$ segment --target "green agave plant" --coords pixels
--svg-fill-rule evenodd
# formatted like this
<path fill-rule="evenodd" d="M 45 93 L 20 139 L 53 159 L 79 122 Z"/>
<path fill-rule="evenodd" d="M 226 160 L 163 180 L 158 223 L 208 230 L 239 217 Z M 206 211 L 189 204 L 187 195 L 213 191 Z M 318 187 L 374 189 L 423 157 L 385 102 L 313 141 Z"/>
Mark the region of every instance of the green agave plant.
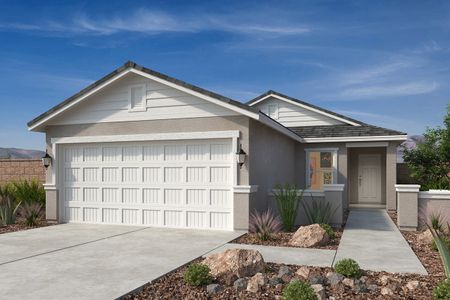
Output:
<path fill-rule="evenodd" d="M 447 246 L 445 242 L 443 232 L 434 228 L 428 224 L 427 225 L 428 227 L 433 236 L 434 240 L 444 266 L 444 270 L 447 277 L 450 278 L 450 251 Z M 447 224 L 448 228 L 449 231 L 450 229 L 450 224 Z"/>
<path fill-rule="evenodd" d="M 17 212 L 21 204 L 21 201 L 16 203 L 11 186 L 7 185 L 0 188 L 0 220 L 2 225 L 9 225 L 14 223 Z"/>

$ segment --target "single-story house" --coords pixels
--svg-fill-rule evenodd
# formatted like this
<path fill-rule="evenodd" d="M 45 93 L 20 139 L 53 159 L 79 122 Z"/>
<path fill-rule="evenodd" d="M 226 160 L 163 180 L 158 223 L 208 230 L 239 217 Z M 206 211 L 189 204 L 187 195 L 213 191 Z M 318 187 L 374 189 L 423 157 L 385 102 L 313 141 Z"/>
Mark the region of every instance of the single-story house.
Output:
<path fill-rule="evenodd" d="M 248 228 L 249 212 L 275 207 L 272 191 L 277 183 L 295 183 L 306 197 L 324 197 L 340 207 L 339 216 L 347 207 L 356 206 L 396 209 L 396 147 L 407 138 L 404 133 L 371 125 L 273 91 L 269 91 L 245 104 L 138 65 L 132 61 L 127 63 L 29 122 L 28 130 L 46 133 L 47 151 L 52 160 L 46 174 L 47 219 L 59 222 L 72 222 L 231 230 Z M 299 215 L 298 223 L 305 222 Z"/>

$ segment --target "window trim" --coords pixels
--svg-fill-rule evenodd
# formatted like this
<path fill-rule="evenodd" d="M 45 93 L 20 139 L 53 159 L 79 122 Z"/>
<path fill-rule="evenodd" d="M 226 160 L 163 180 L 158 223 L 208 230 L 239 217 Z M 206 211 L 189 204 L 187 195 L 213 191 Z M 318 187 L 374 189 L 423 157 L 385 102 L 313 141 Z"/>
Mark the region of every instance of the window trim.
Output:
<path fill-rule="evenodd" d="M 130 85 L 128 88 L 128 111 L 131 112 L 143 112 L 147 111 L 146 96 L 146 84 L 133 84 L 135 85 Z M 141 88 L 143 91 L 141 102 L 142 100 L 143 104 L 142 106 L 133 107 L 132 90 L 135 88 Z"/>
<path fill-rule="evenodd" d="M 338 161 L 338 154 L 339 148 L 305 148 L 305 162 L 306 160 L 305 169 L 305 188 L 308 189 L 315 191 L 321 191 L 323 190 L 318 190 L 310 189 L 310 170 L 309 166 L 310 164 L 309 153 L 312 152 L 331 152 L 332 154 L 332 164 L 333 168 L 332 175 L 333 180 L 332 184 L 336 184 L 338 183 L 337 179 Z"/>

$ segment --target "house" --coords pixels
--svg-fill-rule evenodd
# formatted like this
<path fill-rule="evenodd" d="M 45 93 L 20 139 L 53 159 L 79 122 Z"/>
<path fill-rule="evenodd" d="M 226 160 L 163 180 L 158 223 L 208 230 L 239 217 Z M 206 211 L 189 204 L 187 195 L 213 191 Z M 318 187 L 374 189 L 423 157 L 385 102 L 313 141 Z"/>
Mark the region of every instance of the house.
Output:
<path fill-rule="evenodd" d="M 405 133 L 373 126 L 273 91 L 268 92 L 244 104 L 143 67 L 128 61 L 121 67 L 29 122 L 28 130 L 46 133 L 47 152 L 53 158 L 46 175 L 47 219 L 59 222 L 73 222 L 119 224 L 228 230 L 248 228 L 249 214 L 254 209 L 263 210 L 275 206 L 272 191 L 276 183 L 295 183 L 312 200 L 322 197 L 339 207 L 336 223 L 342 222 L 342 212 L 349 206 L 381 207 L 391 210 L 396 210 L 396 147 L 407 138 Z M 297 222 L 305 222 L 299 215 Z"/>

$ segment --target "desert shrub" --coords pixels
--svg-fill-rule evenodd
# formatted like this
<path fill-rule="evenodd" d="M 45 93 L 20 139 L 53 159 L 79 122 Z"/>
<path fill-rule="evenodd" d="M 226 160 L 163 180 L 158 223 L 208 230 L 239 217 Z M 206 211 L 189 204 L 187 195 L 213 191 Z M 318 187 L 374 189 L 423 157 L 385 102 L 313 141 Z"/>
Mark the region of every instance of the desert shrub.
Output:
<path fill-rule="evenodd" d="M 209 267 L 205 265 L 197 263 L 192 263 L 194 264 L 189 265 L 184 274 L 184 279 L 187 284 L 195 286 L 198 286 L 207 284 L 211 281 L 211 277 L 209 273 L 210 271 Z"/>
<path fill-rule="evenodd" d="M 26 203 L 21 206 L 20 211 L 20 215 L 25 219 L 25 223 L 26 225 L 31 227 L 36 226 L 38 225 L 39 221 L 43 216 L 43 208 L 42 204 L 36 203 Z"/>
<path fill-rule="evenodd" d="M 278 210 L 282 219 L 283 227 L 285 231 L 293 231 L 295 221 L 297 214 L 299 203 L 301 201 L 303 191 L 299 196 L 296 185 L 290 184 L 285 184 L 283 185 L 279 184 L 275 186 L 275 190 L 274 192 L 277 204 Z"/>
<path fill-rule="evenodd" d="M 23 203 L 38 203 L 45 207 L 45 191 L 42 184 L 35 180 L 28 181 L 24 180 L 22 181 L 18 181 L 13 183 L 14 195 L 17 200 Z"/>
<path fill-rule="evenodd" d="M 249 230 L 252 233 L 256 233 L 259 238 L 264 241 L 270 239 L 273 234 L 281 231 L 283 227 L 281 222 L 278 216 L 276 216 L 270 209 L 262 213 L 255 211 L 250 215 Z"/>
<path fill-rule="evenodd" d="M 443 127 L 431 128 L 427 129 L 424 135 L 423 141 L 416 143 L 415 147 L 411 148 L 406 145 L 403 146 L 403 158 L 411 173 L 411 177 L 420 185 L 422 190 L 437 189 L 450 189 L 450 104 L 447 108 L 447 113 L 444 118 Z"/>
<path fill-rule="evenodd" d="M 283 290 L 282 299 L 285 300 L 317 300 L 318 298 L 314 290 L 309 283 L 302 281 L 296 280 L 294 280 L 288 284 Z"/>
<path fill-rule="evenodd" d="M 433 293 L 433 298 L 436 300 L 446 300 L 450 299 L 450 278 L 447 278 L 447 279 L 441 282 L 434 288 Z"/>
<path fill-rule="evenodd" d="M 355 278 L 359 278 L 361 275 L 361 270 L 358 263 L 355 260 L 351 259 L 342 259 L 337 262 L 334 267 L 334 270 L 338 273 L 347 277 Z"/>
<path fill-rule="evenodd" d="M 22 202 L 17 202 L 14 196 L 13 190 L 12 186 L 8 184 L 9 185 L 0 186 L 0 221 L 2 225 L 9 225 L 15 223 L 17 212 Z"/>
<path fill-rule="evenodd" d="M 329 224 L 331 219 L 337 211 L 338 207 L 334 208 L 331 202 L 327 202 L 326 200 L 322 199 L 316 199 L 311 195 L 311 200 L 309 204 L 308 201 L 303 201 L 302 204 L 310 224 L 316 224 L 316 223 L 320 224 L 324 223 L 325 224 Z"/>
<path fill-rule="evenodd" d="M 319 224 L 321 227 L 321 228 L 325 230 L 330 239 L 335 239 L 335 235 L 334 231 L 330 225 L 323 223 Z"/>

